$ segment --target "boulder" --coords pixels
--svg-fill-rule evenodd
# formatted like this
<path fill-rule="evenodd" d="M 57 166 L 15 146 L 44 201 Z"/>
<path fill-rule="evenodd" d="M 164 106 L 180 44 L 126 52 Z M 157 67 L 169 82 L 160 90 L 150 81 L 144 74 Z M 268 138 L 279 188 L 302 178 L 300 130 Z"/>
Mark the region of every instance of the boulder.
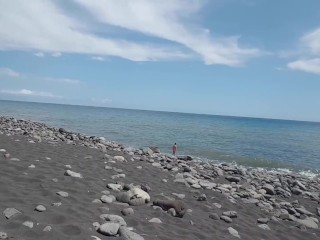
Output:
<path fill-rule="evenodd" d="M 241 238 L 238 232 L 238 231 L 231 227 L 228 228 L 229 233 L 235 237 L 240 238 Z"/>
<path fill-rule="evenodd" d="M 126 160 L 125 159 L 123 156 L 115 156 L 114 155 L 113 160 L 122 162 Z"/>
<path fill-rule="evenodd" d="M 6 208 L 3 212 L 4 216 L 8 219 L 9 219 L 19 214 L 20 214 L 22 213 L 18 210 L 14 208 Z"/>
<path fill-rule="evenodd" d="M 117 234 L 120 227 L 121 226 L 117 223 L 107 222 L 109 223 L 105 223 L 101 225 L 100 226 L 98 230 L 98 232 L 106 236 L 115 236 Z"/>
<path fill-rule="evenodd" d="M 240 180 L 240 177 L 230 176 L 226 176 L 225 179 L 231 182 L 235 182 L 236 183 L 240 182 L 241 178 Z"/>
<path fill-rule="evenodd" d="M 273 186 L 269 184 L 264 184 L 266 185 L 262 186 L 262 190 L 263 188 L 265 190 L 267 194 L 274 195 L 275 195 L 275 191 Z"/>
<path fill-rule="evenodd" d="M 183 201 L 179 200 L 158 200 L 153 202 L 153 205 L 161 207 L 164 211 L 168 211 L 170 208 L 174 208 L 176 212 L 176 216 L 182 218 L 186 212 L 187 211 L 187 207 L 185 203 Z"/>
<path fill-rule="evenodd" d="M 70 170 L 66 170 L 65 174 L 63 175 L 70 176 L 76 178 L 83 178 L 83 177 L 80 173 L 76 173 L 76 172 Z"/>
<path fill-rule="evenodd" d="M 147 147 L 143 149 L 142 150 L 143 153 L 149 155 L 150 157 L 153 153 L 152 149 L 151 149 L 148 147 Z"/>
<path fill-rule="evenodd" d="M 115 223 L 119 224 L 121 226 L 125 226 L 127 225 L 125 221 L 121 216 L 110 214 L 104 214 L 100 215 L 100 218 L 108 222 Z"/>
<path fill-rule="evenodd" d="M 178 156 L 177 158 L 180 160 L 186 161 L 190 161 L 194 159 L 190 156 L 186 155 L 187 156 Z"/>
<path fill-rule="evenodd" d="M 160 149 L 157 147 L 150 147 L 150 148 L 153 152 L 154 153 L 160 153 Z"/>
<path fill-rule="evenodd" d="M 144 240 L 144 238 L 140 235 L 131 231 L 127 228 L 122 226 L 121 225 L 118 232 L 120 236 L 120 238 L 118 239 L 123 240 Z"/>

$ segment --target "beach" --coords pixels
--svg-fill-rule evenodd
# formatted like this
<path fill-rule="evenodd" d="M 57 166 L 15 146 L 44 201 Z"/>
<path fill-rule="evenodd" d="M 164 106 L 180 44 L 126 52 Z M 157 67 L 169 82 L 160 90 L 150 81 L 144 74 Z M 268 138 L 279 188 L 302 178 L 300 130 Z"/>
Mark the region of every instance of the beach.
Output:
<path fill-rule="evenodd" d="M 185 156 L 176 157 L 169 154 L 164 154 L 154 146 L 146 146 L 140 149 L 127 147 L 98 136 L 90 136 L 54 126 L 49 127 L 43 123 L 0 117 L 0 233 L 0 239 L 154 239 L 291 239 L 319 239 L 320 233 L 318 228 L 320 212 L 319 201 L 320 181 L 297 174 L 242 167 L 228 163 L 217 163 L 193 160 Z"/>

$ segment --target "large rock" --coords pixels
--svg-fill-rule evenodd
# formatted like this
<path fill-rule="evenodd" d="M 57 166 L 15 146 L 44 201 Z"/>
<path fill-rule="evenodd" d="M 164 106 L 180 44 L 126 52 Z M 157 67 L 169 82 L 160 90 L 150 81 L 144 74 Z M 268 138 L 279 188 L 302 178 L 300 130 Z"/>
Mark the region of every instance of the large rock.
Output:
<path fill-rule="evenodd" d="M 264 230 L 271 230 L 269 226 L 266 224 L 259 224 L 258 227 Z"/>
<path fill-rule="evenodd" d="M 154 223 L 158 223 L 159 224 L 163 222 L 158 218 L 153 218 L 149 220 L 149 222 Z"/>
<path fill-rule="evenodd" d="M 70 176 L 76 178 L 83 178 L 83 177 L 80 173 L 76 173 L 76 172 L 70 170 L 66 170 L 65 174 L 66 176 Z"/>
<path fill-rule="evenodd" d="M 157 147 L 150 147 L 150 148 L 153 152 L 154 153 L 160 153 L 160 149 Z"/>
<path fill-rule="evenodd" d="M 199 181 L 199 185 L 203 188 L 211 190 L 212 189 L 216 187 L 217 185 L 218 184 L 207 181 L 203 180 L 205 181 Z"/>
<path fill-rule="evenodd" d="M 232 219 L 230 217 L 222 215 L 221 217 L 220 215 L 220 219 L 224 220 L 226 223 L 232 223 Z"/>
<path fill-rule="evenodd" d="M 126 192 L 120 193 L 116 196 L 117 201 L 130 204 L 135 206 L 138 205 L 142 205 L 142 204 L 150 202 L 150 195 L 145 191 L 139 188 L 135 187 Z"/>
<path fill-rule="evenodd" d="M 104 214 L 100 215 L 100 218 L 108 222 L 116 223 L 120 225 L 121 226 L 125 226 L 127 225 L 125 221 L 121 216 L 110 214 Z"/>
<path fill-rule="evenodd" d="M 306 219 L 302 219 L 294 218 L 294 219 L 296 222 L 301 224 L 302 225 L 303 225 L 308 228 L 314 229 L 318 229 L 318 226 L 316 222 L 311 218 L 307 217 Z"/>
<path fill-rule="evenodd" d="M 116 191 L 120 191 L 122 188 L 122 186 L 123 185 L 110 183 L 108 184 L 107 185 L 108 188 Z"/>
<path fill-rule="evenodd" d="M 187 155 L 188 156 L 178 156 L 177 158 L 180 160 L 186 161 L 190 161 L 194 159 L 192 157 Z"/>
<path fill-rule="evenodd" d="M 100 200 L 104 203 L 112 203 L 113 202 L 113 198 L 109 196 L 105 195 L 104 195 L 102 196 L 101 196 Z"/>
<path fill-rule="evenodd" d="M 122 210 L 121 209 L 121 213 L 125 216 L 132 215 L 134 214 L 134 210 L 131 208 L 126 208 Z"/>
<path fill-rule="evenodd" d="M 39 206 L 36 206 L 35 210 L 39 212 L 42 212 L 46 211 L 46 207 L 42 205 L 37 205 Z"/>
<path fill-rule="evenodd" d="M 0 239 L 8 239 L 8 235 L 4 232 L 0 232 Z"/>
<path fill-rule="evenodd" d="M 121 161 L 121 162 L 125 161 L 125 158 L 122 156 L 114 156 L 113 159 L 117 161 Z"/>
<path fill-rule="evenodd" d="M 31 229 L 32 227 L 33 229 L 34 223 L 31 221 L 27 221 L 23 222 L 23 225 Z M 0 237 L 0 239 L 1 239 L 1 238 Z"/>
<path fill-rule="evenodd" d="M 225 211 L 227 212 L 223 212 L 222 215 L 227 216 L 231 218 L 237 218 L 237 212 L 235 211 Z"/>
<path fill-rule="evenodd" d="M 14 208 L 8 208 L 4 210 L 3 213 L 6 218 L 9 219 L 19 214 L 20 214 L 22 213 L 18 210 Z"/>
<path fill-rule="evenodd" d="M 58 195 L 62 197 L 66 198 L 70 195 L 68 193 L 63 191 L 60 191 L 56 193 Z"/>
<path fill-rule="evenodd" d="M 117 223 L 110 222 L 106 223 L 105 223 L 101 225 L 100 226 L 98 230 L 98 232 L 106 236 L 115 236 L 117 234 L 120 227 L 121 226 Z"/>
<path fill-rule="evenodd" d="M 273 186 L 269 184 L 266 184 L 261 188 L 265 190 L 267 194 L 274 195 L 275 195 L 275 191 Z"/>
<path fill-rule="evenodd" d="M 176 216 L 182 218 L 186 212 L 187 211 L 187 207 L 185 203 L 183 201 L 177 200 L 158 200 L 153 202 L 153 205 L 161 207 L 163 210 L 167 211 L 171 208 L 174 208 L 176 212 Z"/>
<path fill-rule="evenodd" d="M 141 150 L 144 152 L 142 153 L 150 155 L 150 157 L 153 153 L 152 149 L 151 149 L 148 147 L 145 148 Z"/>
<path fill-rule="evenodd" d="M 296 180 L 293 185 L 296 186 L 298 186 L 301 190 L 306 191 L 307 189 L 304 184 L 303 184 L 298 180 Z"/>
<path fill-rule="evenodd" d="M 231 227 L 228 227 L 228 229 L 229 233 L 235 237 L 240 238 L 241 238 L 238 232 L 238 231 Z"/>
<path fill-rule="evenodd" d="M 241 179 L 239 177 L 231 176 L 226 176 L 225 179 L 231 182 L 235 182 L 236 183 L 240 182 Z"/>
<path fill-rule="evenodd" d="M 120 238 L 118 239 L 123 240 L 144 240 L 144 238 L 140 235 L 129 230 L 128 228 L 124 227 L 120 226 L 122 227 L 120 227 L 118 233 L 119 231 Z"/>
<path fill-rule="evenodd" d="M 130 205 L 134 206 L 138 206 L 142 205 L 146 203 L 144 199 L 140 198 L 132 198 L 134 199 L 130 199 L 129 204 Z"/>

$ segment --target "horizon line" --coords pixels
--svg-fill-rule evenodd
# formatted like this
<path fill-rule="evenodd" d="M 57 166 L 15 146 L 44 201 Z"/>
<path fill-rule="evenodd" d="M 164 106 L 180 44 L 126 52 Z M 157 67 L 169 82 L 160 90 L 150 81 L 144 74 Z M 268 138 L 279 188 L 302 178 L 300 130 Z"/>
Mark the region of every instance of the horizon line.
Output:
<path fill-rule="evenodd" d="M 4 99 L 0 99 L 0 101 L 18 102 L 25 103 L 47 104 L 60 105 L 74 106 L 83 107 L 105 108 L 114 109 L 124 110 L 143 111 L 148 111 L 166 113 L 188 114 L 202 115 L 211 116 L 221 117 L 238 118 L 247 118 L 265 120 L 289 121 L 295 122 L 299 122 L 314 123 L 319 124 L 320 122 L 320 121 L 312 120 L 307 120 L 291 119 L 277 118 L 263 117 L 245 116 L 227 115 L 208 113 L 202 113 L 186 112 L 182 112 L 163 110 L 144 109 L 132 108 L 111 107 L 107 106 L 87 105 L 76 104 L 66 103 L 43 102 L 32 101 L 18 100 Z"/>

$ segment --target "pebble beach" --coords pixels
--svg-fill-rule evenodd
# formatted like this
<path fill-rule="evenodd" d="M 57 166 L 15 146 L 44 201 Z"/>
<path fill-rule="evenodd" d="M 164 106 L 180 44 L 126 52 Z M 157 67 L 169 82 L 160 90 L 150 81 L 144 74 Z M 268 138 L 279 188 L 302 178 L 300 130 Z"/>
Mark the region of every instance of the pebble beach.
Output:
<path fill-rule="evenodd" d="M 69 239 L 129 239 L 133 240 L 152 239 L 255 239 L 259 240 L 268 239 L 278 240 L 319 239 L 320 199 L 320 180 L 295 173 L 278 172 L 255 168 L 247 168 L 227 163 L 215 163 L 208 161 L 197 161 L 188 156 L 174 156 L 162 153 L 156 146 L 146 146 L 140 149 L 125 146 L 98 136 L 89 136 L 79 133 L 71 132 L 58 126 L 52 127 L 42 123 L 5 117 L 0 118 L 0 239 L 46 239 L 50 240 Z"/>

